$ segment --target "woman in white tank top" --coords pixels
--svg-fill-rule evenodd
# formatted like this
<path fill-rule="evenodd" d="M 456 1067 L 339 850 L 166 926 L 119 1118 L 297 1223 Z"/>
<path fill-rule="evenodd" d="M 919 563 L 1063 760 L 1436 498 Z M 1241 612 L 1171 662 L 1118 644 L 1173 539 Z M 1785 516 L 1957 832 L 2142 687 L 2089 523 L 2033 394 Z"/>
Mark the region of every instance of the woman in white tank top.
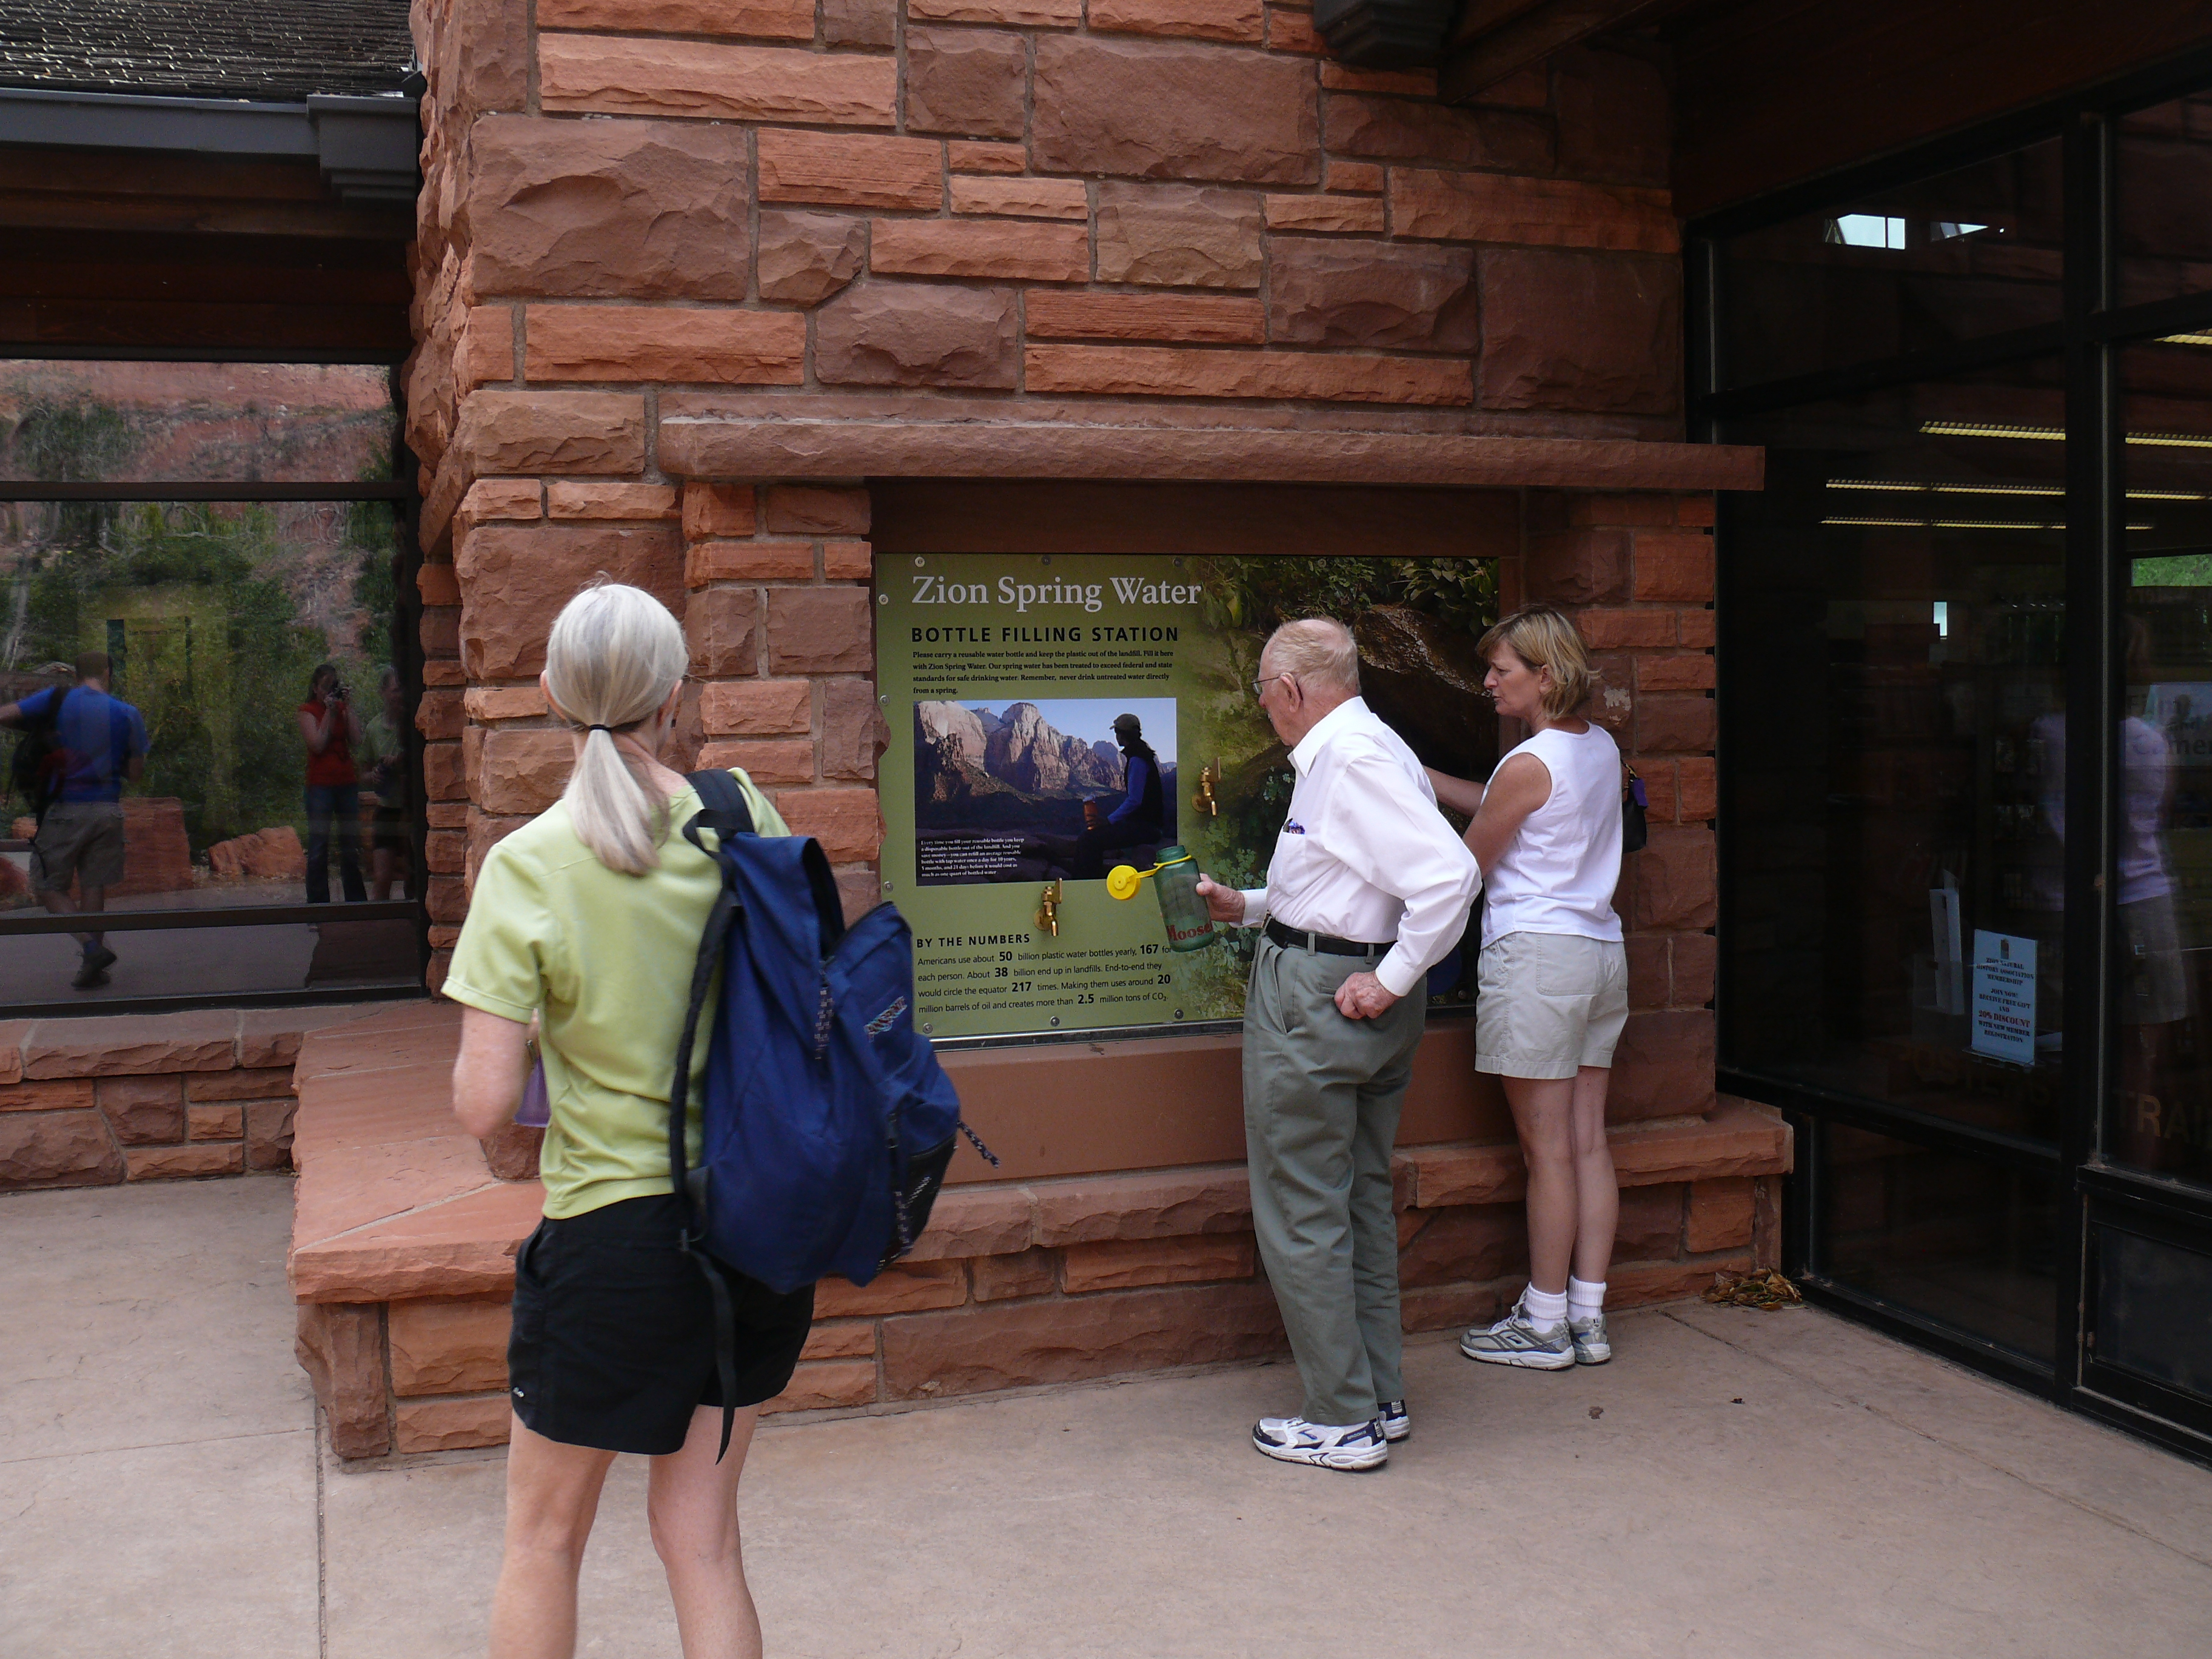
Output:
<path fill-rule="evenodd" d="M 1479 647 L 1490 668 L 1485 684 L 1501 715 L 1524 720 L 1534 734 L 1502 759 L 1486 786 L 1430 772 L 1439 802 L 1473 817 L 1465 839 L 1482 868 L 1486 898 L 1478 977 L 1478 1069 L 1500 1075 L 1527 1163 L 1531 1273 L 1528 1288 L 1507 1319 L 1464 1334 L 1462 1352 L 1474 1360 L 1555 1370 L 1610 1358 L 1602 1297 L 1619 1210 L 1618 1187 L 1604 1126 L 1612 1056 L 1627 1016 L 1626 945 L 1612 900 L 1620 872 L 1623 822 L 1621 759 L 1611 735 L 1577 713 L 1594 685 L 1587 650 L 1570 619 L 1552 607 L 1534 605 L 1514 613 L 1485 635 Z"/>

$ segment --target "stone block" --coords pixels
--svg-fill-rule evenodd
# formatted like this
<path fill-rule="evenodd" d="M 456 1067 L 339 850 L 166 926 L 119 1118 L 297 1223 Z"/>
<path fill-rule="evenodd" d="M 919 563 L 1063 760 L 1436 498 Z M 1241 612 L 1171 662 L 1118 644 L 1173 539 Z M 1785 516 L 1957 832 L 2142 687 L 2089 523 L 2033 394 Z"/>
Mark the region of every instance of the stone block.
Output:
<path fill-rule="evenodd" d="M 856 1286 L 842 1279 L 823 1279 L 815 1289 L 815 1313 L 817 1319 L 855 1317 L 957 1307 L 969 1300 L 967 1274 L 963 1263 L 955 1261 L 921 1263 L 901 1262 L 884 1270 L 867 1286 Z"/>
<path fill-rule="evenodd" d="M 821 0 L 822 29 L 825 44 L 834 46 L 890 47 L 896 44 L 898 9 L 897 0 Z"/>
<path fill-rule="evenodd" d="M 1711 1002 L 1715 995 L 1718 940 L 1714 935 L 1702 932 L 1674 934 L 1671 954 L 1672 1002 L 1676 1007 L 1702 1007 Z"/>
<path fill-rule="evenodd" d="M 1711 751 L 1715 746 L 1717 703 L 1706 696 L 1646 696 L 1636 700 L 1634 750 L 1642 752 Z"/>
<path fill-rule="evenodd" d="M 1528 1255 L 1526 1219 L 1517 1206 L 1502 1204 L 1455 1206 L 1431 1212 L 1410 1211 L 1407 1218 L 1419 1218 L 1424 1224 L 1401 1249 L 1400 1266 L 1401 1284 L 1409 1289 L 1457 1282 L 1480 1282 L 1526 1271 Z"/>
<path fill-rule="evenodd" d="M 693 673 L 714 676 L 755 674 L 758 667 L 757 628 L 760 600 L 757 589 L 723 589 L 696 590 L 687 596 L 684 620 Z"/>
<path fill-rule="evenodd" d="M 866 869 L 847 869 L 837 872 L 836 877 L 843 915 L 849 927 L 882 902 L 879 878 L 874 872 Z"/>
<path fill-rule="evenodd" d="M 20 1081 L 0 1085 L 0 1111 L 34 1111 L 92 1109 L 95 1103 L 94 1080 L 89 1077 L 40 1081 Z"/>
<path fill-rule="evenodd" d="M 1192 1364 L 1248 1359 L 1281 1352 L 1285 1345 L 1273 1297 L 1264 1285 L 1249 1282 L 1144 1289 L 1077 1297 L 1009 1302 L 886 1319 L 884 1328 L 884 1384 L 888 1398 L 932 1398 Z"/>
<path fill-rule="evenodd" d="M 31 1028 L 31 1021 L 0 1021 L 0 1085 L 12 1085 L 22 1079 L 22 1044 Z"/>
<path fill-rule="evenodd" d="M 809 536 L 866 536 L 871 528 L 871 501 L 866 489 L 799 484 L 770 485 L 766 493 L 765 527 L 773 533 Z"/>
<path fill-rule="evenodd" d="M 1677 260 L 1516 249 L 1490 249 L 1480 255 L 1481 305 L 1487 325 L 1483 353 L 1483 407 L 1496 410 L 1540 409 L 1613 413 L 1666 414 L 1680 408 L 1680 270 Z"/>
<path fill-rule="evenodd" d="M 808 784 L 815 781 L 815 749 L 811 738 L 799 738 L 779 739 L 756 739 L 710 743 L 703 747 L 698 759 L 699 768 L 742 769 L 757 786 Z"/>
<path fill-rule="evenodd" d="M 491 724 L 504 720 L 545 718 L 550 712 L 541 691 L 534 683 L 511 685 L 471 687 L 464 695 L 461 703 L 469 720 L 483 724 Z"/>
<path fill-rule="evenodd" d="M 1631 1010 L 1665 1008 L 1672 1005 L 1671 942 L 1674 934 L 1628 934 L 1625 940 L 1628 981 L 1628 999 Z"/>
<path fill-rule="evenodd" d="M 1736 1275 L 1750 1270 L 1752 1254 L 1747 1249 L 1720 1256 L 1709 1256 L 1695 1261 L 1650 1263 L 1608 1270 L 1607 1302 L 1609 1311 L 1690 1298 L 1714 1284 L 1717 1276 Z"/>
<path fill-rule="evenodd" d="M 1407 1334 L 1462 1328 L 1474 1325 L 1488 1325 L 1510 1310 L 1523 1281 L 1517 1276 L 1510 1281 L 1489 1284 L 1455 1283 L 1423 1287 L 1407 1287 L 1401 1299 L 1401 1324 Z"/>
<path fill-rule="evenodd" d="M 193 1141 L 213 1140 L 239 1140 L 244 1136 L 244 1107 L 237 1103 L 193 1105 L 187 1108 L 187 1139 Z"/>
<path fill-rule="evenodd" d="M 1630 856 L 1625 878 L 1631 887 L 1626 921 L 1632 929 L 1703 929 L 1715 925 L 1717 908 L 1716 849 L 1712 830 L 1703 828 L 1653 828 L 1644 850 Z"/>
<path fill-rule="evenodd" d="M 1387 169 L 1379 164 L 1355 161 L 1332 157 L 1328 160 L 1324 178 L 1324 186 L 1329 192 L 1380 195 L 1384 191 L 1387 180 Z"/>
<path fill-rule="evenodd" d="M 686 482 L 682 498 L 682 527 L 685 538 L 694 540 L 714 537 L 744 537 L 753 534 L 757 520 L 755 491 L 751 486 Z"/>
<path fill-rule="evenodd" d="M 464 726 L 464 703 L 461 693 L 450 688 L 424 691 L 418 702 L 414 717 L 417 731 L 428 740 L 434 741 L 458 739 Z"/>
<path fill-rule="evenodd" d="M 872 666 L 872 605 L 868 592 L 855 587 L 777 588 L 769 591 L 768 635 L 771 672 L 781 674 L 853 673 L 869 672 Z"/>
<path fill-rule="evenodd" d="M 1017 27 L 1075 27 L 1083 21 L 1083 0 L 909 0 L 908 13 L 913 21 L 997 24 Z"/>
<path fill-rule="evenodd" d="M 805 679 L 710 683 L 701 689 L 700 716 L 703 731 L 713 735 L 749 735 L 807 731 L 811 723 L 811 686 Z"/>
<path fill-rule="evenodd" d="M 1349 233 L 1380 236 L 1387 230 L 1384 207 L 1378 197 L 1314 194 L 1267 196 L 1263 202 L 1267 227 L 1271 232 Z"/>
<path fill-rule="evenodd" d="M 780 792 L 775 804 L 794 834 L 816 838 L 832 863 L 866 861 L 876 858 L 883 834 L 878 799 L 873 789 L 826 787 Z"/>
<path fill-rule="evenodd" d="M 418 621 L 417 637 L 426 657 L 451 659 L 458 656 L 459 610 L 453 606 L 422 610 Z"/>
<path fill-rule="evenodd" d="M 905 38 L 907 130 L 973 137 L 1017 138 L 1024 133 L 1027 70 L 1026 44 L 1019 34 L 910 27 Z"/>
<path fill-rule="evenodd" d="M 855 218 L 763 209 L 759 219 L 757 263 L 759 290 L 762 299 L 814 306 L 845 287 L 859 272 L 866 257 L 866 222 Z"/>
<path fill-rule="evenodd" d="M 429 831 L 425 841 L 425 863 L 428 869 L 439 874 L 459 875 L 465 872 L 465 836 L 460 830 L 447 830 Z"/>
<path fill-rule="evenodd" d="M 1034 392 L 1326 401 L 1462 406 L 1472 401 L 1471 368 L 1462 361 L 1298 352 L 1225 352 L 1142 346 L 1031 345 L 1024 354 L 1024 385 Z"/>
<path fill-rule="evenodd" d="M 1267 44 L 1271 51 L 1314 57 L 1326 56 L 1328 46 L 1313 27 L 1310 10 L 1270 6 L 1267 12 Z"/>
<path fill-rule="evenodd" d="M 1252 1225 L 1249 1175 L 1240 1164 L 1090 1176 L 1041 1183 L 1034 1187 L 1036 1242 L 1051 1248 L 1118 1239 L 1155 1239 L 1249 1231 Z"/>
<path fill-rule="evenodd" d="M 1679 250 L 1679 233 L 1667 192 L 1501 173 L 1459 173 L 1400 168 L 1392 171 L 1389 184 L 1392 224 L 1399 236 L 1482 243 L 1672 254 Z"/>
<path fill-rule="evenodd" d="M 927 139 L 854 134 L 771 130 L 758 134 L 759 191 L 763 202 L 808 204 L 934 212 L 943 204 L 942 145 Z"/>
<path fill-rule="evenodd" d="M 1262 52 L 1056 35 L 1036 41 L 1030 137 L 1033 164 L 1048 173 L 1285 184 L 1316 184 L 1320 175 L 1320 137 L 1309 68 L 1293 60 Z"/>
<path fill-rule="evenodd" d="M 742 130 L 701 124 L 653 121 L 581 122 L 524 116 L 495 116 L 471 129 L 469 184 L 470 274 L 478 295 L 495 295 L 743 301 L 747 293 L 749 179 Z"/>
<path fill-rule="evenodd" d="M 640 394 L 483 389 L 471 393 L 463 401 L 453 447 L 477 473 L 623 476 L 641 473 L 644 464 L 644 406 Z M 460 540 L 463 546 L 485 532 L 480 529 Z M 466 572 L 457 571 L 466 592 Z"/>
<path fill-rule="evenodd" d="M 1033 1233 L 1033 1198 L 1026 1187 L 982 1183 L 954 1187 L 942 1192 L 933 1210 L 927 1227 L 908 1259 L 913 1261 L 954 1259 L 1016 1253 L 1030 1244 Z"/>
<path fill-rule="evenodd" d="M 1509 176 L 1550 171 L 1553 143 L 1552 124 L 1540 114 L 1484 107 L 1458 108 L 1410 102 L 1400 98 L 1334 91 L 1325 95 L 1322 126 L 1323 143 L 1329 154 L 1400 161 L 1424 161 L 1510 169 Z M 1431 234 L 1429 231 L 1408 232 L 1400 219 L 1400 234 Z"/>
<path fill-rule="evenodd" d="M 811 1328 L 800 1356 L 803 1361 L 872 1357 L 877 1349 L 877 1327 L 872 1320 L 817 1322 Z"/>
<path fill-rule="evenodd" d="M 917 283 L 877 283 L 846 290 L 816 313 L 816 377 L 824 384 L 1012 388 L 1017 384 L 1016 301 L 1013 291 Z"/>
<path fill-rule="evenodd" d="M 511 1326 L 510 1304 L 504 1298 L 440 1297 L 396 1301 L 390 1304 L 387 1328 L 393 1393 L 401 1396 L 482 1392 L 507 1388 L 507 1351 Z"/>
<path fill-rule="evenodd" d="M 1613 1258 L 1620 1261 L 1674 1260 L 1680 1255 L 1682 1243 L 1685 1186 L 1679 1182 L 1626 1188 L 1621 1191 Z"/>
<path fill-rule="evenodd" d="M 1266 337 L 1266 314 L 1261 302 L 1255 298 L 1163 295 L 1039 291 L 1027 295 L 1024 303 L 1026 332 L 1030 338 L 1090 338 L 1260 345 Z"/>
<path fill-rule="evenodd" d="M 555 482 L 546 487 L 548 517 L 556 520 L 649 520 L 678 517 L 678 492 L 673 486 L 630 483 Z"/>
<path fill-rule="evenodd" d="M 1643 654 L 1635 660 L 1636 688 L 1641 692 L 1711 690 L 1716 684 L 1716 660 L 1711 654 L 1700 653 L 1675 654 Z"/>
<path fill-rule="evenodd" d="M 673 608 L 682 588 L 681 544 L 674 524 L 650 525 L 551 525 L 480 527 L 462 542 L 457 561 L 465 595 L 461 632 L 463 658 L 473 679 L 512 681 L 536 675 L 544 665 L 544 640 L 557 611 L 599 572 L 649 591 Z"/>
<path fill-rule="evenodd" d="M 342 1458 L 354 1459 L 383 1455 L 392 1449 L 386 1406 L 382 1309 L 374 1304 L 300 1304 L 295 1310 L 295 1358 L 307 1374 L 328 1427 L 332 1450 Z"/>
<path fill-rule="evenodd" d="M 1524 573 L 1531 599 L 1576 606 L 1627 598 L 1631 570 L 1631 541 L 1627 532 L 1617 528 L 1572 530 L 1530 537 Z"/>
<path fill-rule="evenodd" d="M 1714 544 L 1711 537 L 1699 529 L 1642 530 L 1635 535 L 1635 598 L 1641 600 L 1706 603 L 1713 598 L 1715 588 Z"/>
<path fill-rule="evenodd" d="M 1717 645 L 1717 629 L 1715 614 L 1709 605 L 1702 608 L 1687 609 L 1677 612 L 1678 637 L 1680 644 L 1686 647 L 1711 649 Z"/>
<path fill-rule="evenodd" d="M 495 520 L 534 520 L 542 516 L 542 484 L 536 479 L 487 478 L 471 484 L 454 518 L 457 527 L 463 532 L 478 522 Z M 424 565 L 418 571 L 418 586 L 425 605 L 437 606 L 458 605 L 459 591 L 450 564 Z"/>
<path fill-rule="evenodd" d="M 1284 343 L 1471 352 L 1480 342 L 1473 250 L 1364 240 L 1331 240 L 1277 235 L 1269 240 L 1269 337 Z"/>
<path fill-rule="evenodd" d="M 1114 33 L 1206 40 L 1259 46 L 1266 37 L 1262 0 L 1091 0 L 1086 18 L 1091 33 Z"/>
<path fill-rule="evenodd" d="M 966 218 L 945 219 L 875 220 L 871 226 L 870 270 L 888 274 L 1022 281 L 1081 283 L 1090 277 L 1090 243 L 1088 225 Z"/>
<path fill-rule="evenodd" d="M 1428 68 L 1395 70 L 1362 68 L 1332 60 L 1320 65 L 1320 83 L 1325 90 L 1368 92 L 1434 100 L 1438 95 L 1437 71 Z M 1478 101 L 1487 105 L 1494 100 L 1484 97 Z"/>
<path fill-rule="evenodd" d="M 1575 619 L 1588 645 L 1594 650 L 1604 651 L 1671 647 L 1678 642 L 1674 613 L 1664 610 L 1594 609 L 1580 612 Z"/>
<path fill-rule="evenodd" d="M 234 1142 L 127 1148 L 124 1153 L 128 1178 L 131 1182 L 234 1175 L 244 1170 L 243 1147 Z"/>
<path fill-rule="evenodd" d="M 827 681 L 823 686 L 823 712 L 819 746 L 822 771 L 826 778 L 860 781 L 874 780 L 878 758 L 889 742 L 889 732 L 871 681 L 854 679 Z"/>
<path fill-rule="evenodd" d="M 485 732 L 483 774 L 476 801 L 489 814 L 536 814 L 557 799 L 574 764 L 570 734 L 563 729 L 500 728 Z"/>
<path fill-rule="evenodd" d="M 112 1184 L 125 1178 L 125 1164 L 99 1112 L 82 1110 L 9 1112 L 0 1115 L 0 1188 Z"/>
<path fill-rule="evenodd" d="M 465 787 L 461 767 L 461 745 L 455 743 L 425 744 L 422 750 L 425 793 L 428 800 L 448 802 L 465 798 Z"/>
<path fill-rule="evenodd" d="M 1072 221 L 1087 220 L 1089 213 L 1088 190 L 1083 180 L 956 175 L 948 179 L 948 199 L 955 215 L 989 215 Z"/>
<path fill-rule="evenodd" d="M 805 319 L 792 313 L 724 309 L 568 305 L 530 307 L 526 329 L 526 371 L 531 380 L 604 380 L 745 385 L 797 385 L 804 380 Z"/>
<path fill-rule="evenodd" d="M 823 575 L 828 580 L 872 580 L 874 572 L 873 548 L 867 541 L 824 541 L 823 547 Z"/>
<path fill-rule="evenodd" d="M 970 1264 L 974 1297 L 978 1303 L 1048 1295 L 1056 1288 L 1056 1257 L 1052 1251 L 1033 1248 L 1013 1255 L 979 1257 Z"/>
<path fill-rule="evenodd" d="M 1665 495 L 1604 492 L 1576 495 L 1566 501 L 1569 522 L 1577 526 L 1613 526 L 1643 527 L 1668 526 L 1675 523 L 1674 498 Z"/>
<path fill-rule="evenodd" d="M 1685 527 L 1700 527 L 1710 530 L 1714 527 L 1717 519 L 1716 498 L 1709 495 L 1676 497 L 1676 522 Z"/>
<path fill-rule="evenodd" d="M 1263 271 L 1262 240 L 1264 220 L 1259 197 L 1251 192 L 1173 185 L 1153 185 L 1103 183 L 1098 186 L 1097 266 L 1099 281 L 1109 283 L 1228 289 L 1258 289 Z"/>
<path fill-rule="evenodd" d="M 465 392 L 487 382 L 509 382 L 515 379 L 514 359 L 515 319 L 511 307 L 504 304 L 471 307 L 465 326 L 454 345 L 454 371 L 458 391 Z"/>
<path fill-rule="evenodd" d="M 1027 168 L 1026 148 L 1020 143 L 952 140 L 945 145 L 948 165 L 953 173 L 1012 175 L 1022 174 Z"/>
<path fill-rule="evenodd" d="M 717 35 L 809 40 L 813 38 L 815 17 L 812 0 L 537 0 L 536 21 L 540 30 L 586 30 L 601 32 Z"/>
<path fill-rule="evenodd" d="M 240 1016 L 234 1012 L 210 1010 L 185 1013 L 85 1018 L 38 1021 L 22 1044 L 23 1076 L 32 1079 L 83 1077 L 117 1077 L 161 1073 L 228 1071 L 234 1066 Z"/>
<path fill-rule="evenodd" d="M 1256 1245 L 1248 1235 L 1213 1234 L 1176 1238 L 1117 1240 L 1069 1246 L 1063 1254 L 1062 1287 L 1071 1295 L 1153 1285 L 1249 1279 L 1254 1272 Z"/>
<path fill-rule="evenodd" d="M 896 120 L 897 64 L 890 58 L 693 41 L 541 33 L 538 38 L 540 106 L 547 111 L 733 121 L 787 121 L 825 125 L 891 127 Z"/>
<path fill-rule="evenodd" d="M 223 1073 L 190 1074 L 184 1079 L 186 1100 L 195 1103 L 253 1100 L 291 1096 L 293 1073 L 290 1066 L 247 1066 Z"/>
<path fill-rule="evenodd" d="M 877 1402 L 877 1365 L 872 1358 L 816 1363 L 805 1361 L 794 1368 L 793 1377 L 782 1393 L 763 1406 L 763 1414 L 800 1410 L 861 1407 Z"/>
<path fill-rule="evenodd" d="M 506 1443 L 510 1436 L 514 1412 L 505 1393 L 472 1398 L 428 1399 L 400 1401 L 394 1407 L 394 1449 L 401 1455 L 486 1447 Z"/>
<path fill-rule="evenodd" d="M 716 582 L 747 580 L 808 580 L 816 574 L 815 551 L 811 542 L 731 541 L 692 542 L 686 553 L 685 584 L 695 591 Z"/>
<path fill-rule="evenodd" d="M 1753 1242 L 1755 1195 L 1753 1177 L 1738 1176 L 1697 1182 L 1691 1185 L 1685 1243 L 1691 1254 L 1747 1247 Z"/>
<path fill-rule="evenodd" d="M 1713 1103 L 1715 1082 L 1714 1021 L 1710 1010 L 1695 1009 L 1631 1013 L 1616 1050 L 1607 1104 L 1608 1121 L 1618 1123 L 1705 1112 Z"/>
<path fill-rule="evenodd" d="M 459 878 L 433 876 L 427 883 L 425 891 L 425 907 L 433 922 L 450 924 L 458 927 L 465 918 L 467 908 L 466 891 L 463 882 Z"/>

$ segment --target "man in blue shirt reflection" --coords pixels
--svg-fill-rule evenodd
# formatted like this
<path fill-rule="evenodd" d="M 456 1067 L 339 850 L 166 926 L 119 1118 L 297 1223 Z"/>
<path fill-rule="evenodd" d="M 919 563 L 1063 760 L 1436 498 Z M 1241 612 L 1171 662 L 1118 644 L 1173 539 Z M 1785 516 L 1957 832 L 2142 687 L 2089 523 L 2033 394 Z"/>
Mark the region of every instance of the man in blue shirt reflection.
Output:
<path fill-rule="evenodd" d="M 75 661 L 76 685 L 43 690 L 0 708 L 0 726 L 33 733 L 20 743 L 43 743 L 31 787 L 40 827 L 32 848 L 30 885 L 51 914 L 102 911 L 107 887 L 121 881 L 125 864 L 121 787 L 142 776 L 149 744 L 143 720 L 137 708 L 108 694 L 111 663 L 105 653 L 86 652 Z M 116 957 L 100 933 L 80 933 L 82 961 L 72 985 L 89 989 L 105 983 Z"/>

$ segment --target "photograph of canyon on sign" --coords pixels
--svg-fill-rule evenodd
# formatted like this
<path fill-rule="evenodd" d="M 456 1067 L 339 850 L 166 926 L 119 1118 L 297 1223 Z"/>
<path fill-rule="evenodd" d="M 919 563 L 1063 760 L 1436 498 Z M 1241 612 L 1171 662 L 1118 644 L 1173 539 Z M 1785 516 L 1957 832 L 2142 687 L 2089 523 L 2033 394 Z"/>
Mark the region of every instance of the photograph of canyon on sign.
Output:
<path fill-rule="evenodd" d="M 914 706 L 917 876 L 923 885 L 1036 881 L 1077 876 L 1076 841 L 1085 829 L 1121 806 L 1125 794 L 1125 761 L 1115 740 L 1115 718 L 1133 714 L 1158 755 L 1165 815 L 1159 842 L 1172 842 L 1176 835 L 1176 701 L 1170 697 L 1113 699 L 1045 698 L 1001 702 L 918 700 Z M 1133 846 L 1116 854 L 1114 861 L 1127 861 L 1147 848 Z"/>

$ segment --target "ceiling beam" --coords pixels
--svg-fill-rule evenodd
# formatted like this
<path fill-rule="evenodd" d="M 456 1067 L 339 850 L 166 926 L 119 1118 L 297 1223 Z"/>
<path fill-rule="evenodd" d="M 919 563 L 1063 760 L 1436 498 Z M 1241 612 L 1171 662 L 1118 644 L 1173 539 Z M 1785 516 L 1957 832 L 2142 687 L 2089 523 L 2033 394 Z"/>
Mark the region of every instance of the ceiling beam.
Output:
<path fill-rule="evenodd" d="M 1682 7 L 1686 0 L 1468 0 L 1449 43 L 1439 74 L 1439 94 L 1446 103 L 1478 102 L 1483 91 L 1565 47 L 1602 33 L 1650 21 Z"/>

